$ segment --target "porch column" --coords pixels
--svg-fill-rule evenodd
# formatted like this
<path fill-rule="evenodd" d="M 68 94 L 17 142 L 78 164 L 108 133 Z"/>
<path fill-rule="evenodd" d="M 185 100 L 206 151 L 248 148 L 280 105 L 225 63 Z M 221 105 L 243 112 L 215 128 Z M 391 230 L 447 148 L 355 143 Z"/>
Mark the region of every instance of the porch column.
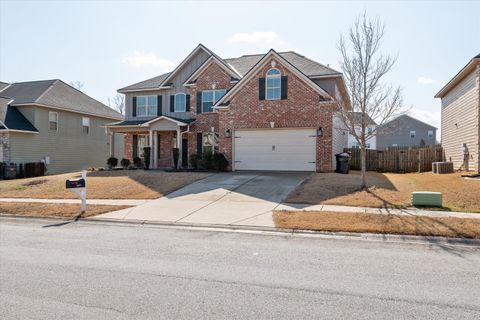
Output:
<path fill-rule="evenodd" d="M 149 132 L 149 138 L 150 154 L 150 164 L 149 169 L 152 169 L 154 165 L 153 162 L 153 132 L 151 129 Z"/>
<path fill-rule="evenodd" d="M 178 162 L 177 169 L 180 169 L 181 167 L 183 154 L 182 156 L 182 147 L 181 142 L 182 144 L 181 135 L 180 127 L 178 127 L 177 132 L 177 147 L 179 151 L 179 158 Z"/>
<path fill-rule="evenodd" d="M 113 157 L 115 156 L 115 133 L 111 131 L 109 132 L 110 144 L 110 156 Z"/>
<path fill-rule="evenodd" d="M 158 156 L 157 158 L 158 152 L 157 148 L 158 146 L 158 131 L 154 131 L 153 142 L 152 150 L 153 156 L 153 162 L 154 168 L 158 168 Z"/>

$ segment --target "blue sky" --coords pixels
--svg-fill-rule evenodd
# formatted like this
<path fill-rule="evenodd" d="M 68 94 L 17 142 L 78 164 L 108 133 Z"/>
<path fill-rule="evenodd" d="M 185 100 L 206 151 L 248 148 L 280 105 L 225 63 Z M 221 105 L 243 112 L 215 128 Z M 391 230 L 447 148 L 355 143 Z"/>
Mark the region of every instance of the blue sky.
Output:
<path fill-rule="evenodd" d="M 440 127 L 440 101 L 433 98 L 434 94 L 474 56 L 480 52 L 480 2 L 469 1 L 413 2 L 238 2 L 83 1 L 77 2 L 36 1 L 32 2 L 0 1 L 0 80 L 10 82 L 58 78 L 67 82 L 82 81 L 86 93 L 105 103 L 108 97 L 113 97 L 119 88 L 169 71 L 187 55 L 200 42 L 224 58 L 266 52 L 270 47 L 280 51 L 293 50 L 339 70 L 339 56 L 337 45 L 340 35 L 346 33 L 354 18 L 366 11 L 368 16 L 379 17 L 386 25 L 387 31 L 382 51 L 399 56 L 397 63 L 387 81 L 403 88 L 406 106 L 412 106 L 412 115 Z"/>

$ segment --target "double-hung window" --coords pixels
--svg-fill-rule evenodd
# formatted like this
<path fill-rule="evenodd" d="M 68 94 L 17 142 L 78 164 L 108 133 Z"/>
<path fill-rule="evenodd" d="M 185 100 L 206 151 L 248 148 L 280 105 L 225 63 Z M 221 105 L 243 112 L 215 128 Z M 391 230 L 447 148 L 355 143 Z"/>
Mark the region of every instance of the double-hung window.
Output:
<path fill-rule="evenodd" d="M 58 113 L 56 112 L 49 112 L 49 129 L 52 131 L 58 131 Z"/>
<path fill-rule="evenodd" d="M 157 114 L 157 96 L 139 96 L 137 97 L 136 116 L 156 116 Z"/>
<path fill-rule="evenodd" d="M 218 133 L 203 133 L 203 138 L 202 145 L 203 153 L 208 153 L 213 154 L 217 152 L 218 152 Z"/>
<path fill-rule="evenodd" d="M 410 138 L 414 139 L 416 136 L 416 131 L 410 131 Z"/>
<path fill-rule="evenodd" d="M 281 74 L 279 70 L 274 68 L 269 70 L 268 70 L 266 74 L 266 99 L 269 100 L 277 100 L 281 99 Z"/>
<path fill-rule="evenodd" d="M 177 93 L 175 96 L 174 112 L 185 112 L 186 110 L 186 95 L 183 93 Z"/>
<path fill-rule="evenodd" d="M 428 130 L 428 137 L 429 139 L 433 139 L 434 133 L 434 131 L 432 130 Z"/>
<path fill-rule="evenodd" d="M 89 134 L 90 122 L 90 118 L 88 117 L 82 117 L 82 129 L 84 134 Z"/>
<path fill-rule="evenodd" d="M 226 94 L 226 90 L 224 89 L 220 89 L 222 90 L 210 90 L 202 91 L 202 112 L 204 113 L 209 112 L 213 112 L 213 105 L 219 100 Z"/>

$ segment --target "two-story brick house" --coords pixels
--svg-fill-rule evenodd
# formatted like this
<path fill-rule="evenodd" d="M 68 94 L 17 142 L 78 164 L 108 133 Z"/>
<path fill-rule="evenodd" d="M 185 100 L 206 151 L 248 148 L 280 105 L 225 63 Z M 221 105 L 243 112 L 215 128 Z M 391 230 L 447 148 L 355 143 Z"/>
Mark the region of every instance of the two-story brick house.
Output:
<path fill-rule="evenodd" d="M 230 59 L 222 59 L 200 43 L 174 71 L 117 90 L 126 96 L 126 115 L 124 121 L 109 125 L 111 131 L 125 134 L 125 157 L 130 159 L 141 155 L 143 146 L 152 146 L 151 168 L 167 168 L 173 166 L 172 149 L 178 147 L 180 151 L 180 166 L 188 167 L 188 155 L 195 154 L 200 155 L 206 152 L 219 152 L 224 154 L 229 162 L 231 170 L 329 171 L 333 169 L 333 155 L 347 146 L 347 135 L 334 113 L 339 99 L 348 100 L 342 74 L 294 52 L 278 53 L 272 50 L 265 54 L 244 56 Z"/>

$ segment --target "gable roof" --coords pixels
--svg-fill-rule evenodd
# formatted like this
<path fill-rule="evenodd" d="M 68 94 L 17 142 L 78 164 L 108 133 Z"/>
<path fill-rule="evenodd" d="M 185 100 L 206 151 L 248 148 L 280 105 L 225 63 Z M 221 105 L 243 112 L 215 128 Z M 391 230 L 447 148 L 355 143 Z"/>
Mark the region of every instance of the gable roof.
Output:
<path fill-rule="evenodd" d="M 341 73 L 329 67 L 312 60 L 308 58 L 293 51 L 288 51 L 286 52 L 278 52 L 278 54 L 287 61 L 294 66 L 304 74 L 309 77 L 321 76 L 330 75 L 340 75 Z M 257 54 L 255 55 L 245 55 L 237 58 L 233 58 L 225 59 L 225 61 L 233 66 L 243 76 L 266 55 L 264 54 Z"/>
<path fill-rule="evenodd" d="M 5 88 L 9 86 L 9 83 L 1 82 L 0 80 L 0 91 L 1 91 Z"/>
<path fill-rule="evenodd" d="M 433 97 L 437 98 L 441 98 L 444 97 L 447 93 L 469 74 L 474 70 L 477 65 L 480 65 L 480 54 L 478 54 L 471 59 L 447 84 Z"/>
<path fill-rule="evenodd" d="M 119 92 L 124 92 L 132 90 L 151 89 L 159 89 L 164 80 L 172 73 L 170 72 L 157 76 L 125 87 L 117 90 Z"/>
<path fill-rule="evenodd" d="M 198 68 L 185 80 L 183 85 L 186 86 L 193 84 L 196 79 L 196 77 L 200 74 L 209 66 L 213 63 L 216 63 L 224 70 L 233 78 L 237 79 L 243 77 L 239 73 L 230 66 L 225 63 L 226 62 L 221 59 L 217 57 L 219 56 L 213 55 L 209 58 Z"/>
<path fill-rule="evenodd" d="M 269 52 L 262 57 L 244 76 L 240 81 L 236 84 L 219 100 L 217 102 L 214 106 L 224 106 L 226 102 L 232 95 L 236 92 L 255 74 L 256 70 L 260 67 L 271 57 L 275 57 L 288 69 L 301 79 L 307 83 L 307 84 L 321 95 L 328 98 L 327 102 L 333 101 L 333 98 L 322 88 L 284 58 L 278 54 L 275 50 L 271 49 L 270 48 Z"/>
<path fill-rule="evenodd" d="M 207 64 L 210 59 L 214 59 L 225 67 L 231 73 L 237 77 L 242 78 L 268 53 L 264 54 L 245 55 L 240 57 L 223 59 L 207 48 L 203 45 L 199 44 L 172 72 L 166 73 L 153 78 L 142 81 L 122 88 L 116 91 L 123 93 L 131 91 L 139 91 L 160 90 L 177 71 L 199 50 L 203 50 L 208 53 L 211 57 L 192 73 L 192 74 L 183 85 L 188 85 L 196 73 L 201 71 Z M 308 58 L 293 51 L 276 53 L 282 58 L 297 69 L 304 75 L 310 78 L 325 77 L 341 77 L 342 73 L 329 67 Z"/>
<path fill-rule="evenodd" d="M 25 118 L 23 114 L 15 107 L 8 104 L 13 100 L 10 98 L 4 97 L 0 97 L 0 130 L 8 130 L 23 131 L 35 133 L 39 131 L 33 126 L 29 120 Z"/>
<path fill-rule="evenodd" d="M 123 119 L 122 115 L 98 101 L 58 79 L 51 80 L 33 81 L 15 83 L 5 88 L 1 91 L 1 95 L 12 98 L 10 105 L 14 106 L 31 105 L 31 104 L 58 109 L 95 116 L 112 119 Z"/>
<path fill-rule="evenodd" d="M 405 118 L 409 118 L 405 120 L 412 120 L 414 121 L 422 124 L 433 129 L 437 130 L 437 128 L 427 123 L 412 117 L 413 116 L 405 115 L 401 115 L 379 126 L 379 128 L 381 127 L 388 126 L 388 125 L 398 121 L 400 121 Z"/>

